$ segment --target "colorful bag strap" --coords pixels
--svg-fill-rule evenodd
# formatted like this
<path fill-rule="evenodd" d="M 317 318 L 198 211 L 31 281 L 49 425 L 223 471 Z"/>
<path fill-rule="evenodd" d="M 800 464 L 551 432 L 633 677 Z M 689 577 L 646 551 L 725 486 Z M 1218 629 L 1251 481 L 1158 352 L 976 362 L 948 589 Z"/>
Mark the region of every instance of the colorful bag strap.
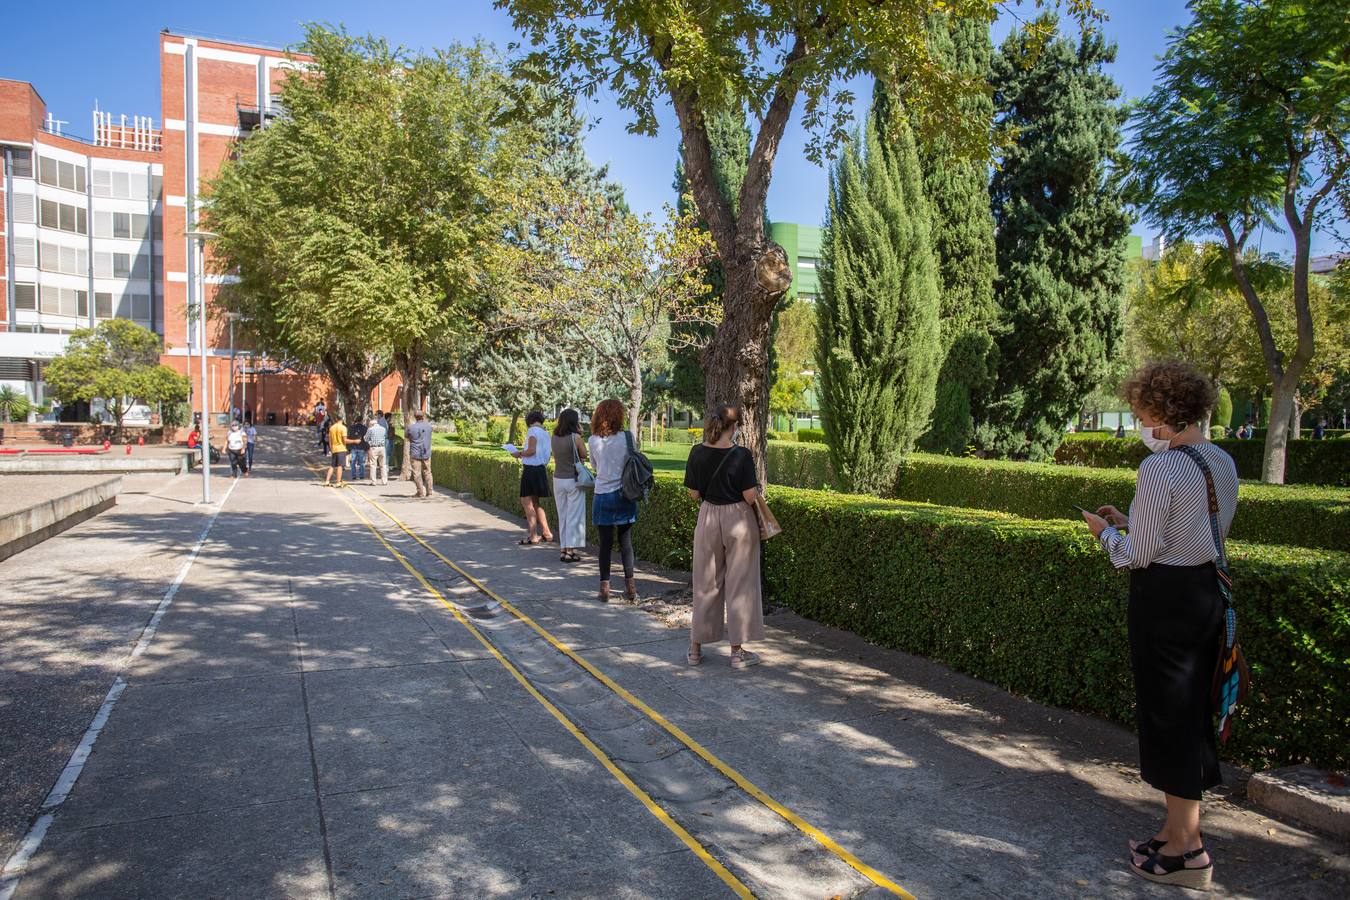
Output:
<path fill-rule="evenodd" d="M 1221 742 L 1225 742 L 1231 733 L 1232 715 L 1242 697 L 1242 677 L 1237 646 L 1236 615 L 1233 602 L 1232 579 L 1228 566 L 1219 516 L 1219 507 L 1211 469 L 1204 457 L 1193 445 L 1182 445 L 1175 448 L 1182 451 L 1195 462 L 1203 474 L 1207 488 L 1209 517 L 1218 557 L 1216 561 L 1217 580 L 1224 607 L 1224 634 L 1214 686 L 1214 698 L 1218 737 Z"/>

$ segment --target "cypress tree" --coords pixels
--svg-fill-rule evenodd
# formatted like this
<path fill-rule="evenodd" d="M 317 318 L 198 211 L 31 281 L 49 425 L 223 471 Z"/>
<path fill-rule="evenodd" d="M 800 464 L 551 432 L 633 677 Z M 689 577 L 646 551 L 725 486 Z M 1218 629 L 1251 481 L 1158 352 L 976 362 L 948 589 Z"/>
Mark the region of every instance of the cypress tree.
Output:
<path fill-rule="evenodd" d="M 1116 55 L 1098 31 L 1086 31 L 1078 43 L 1059 36 L 1045 43 L 1020 28 L 1004 42 L 992 63 L 997 124 L 1015 135 L 991 182 L 998 274 L 995 296 L 1001 313 L 995 336 L 998 362 L 996 383 L 977 430 L 977 446 L 998 456 L 1035 459 L 1050 457 L 1082 403 L 1105 376 L 1122 343 L 1125 238 L 1130 224 L 1113 171 L 1119 156 L 1123 111 L 1117 103 L 1121 90 L 1102 70 Z M 1037 24 L 1053 29 L 1054 18 L 1044 17 Z"/>
<path fill-rule="evenodd" d="M 924 193 L 913 133 L 904 115 L 892 115 L 889 97 L 878 88 L 864 133 L 847 142 L 831 173 L 829 206 L 822 244 L 817 351 L 823 420 L 832 461 L 847 490 L 880 494 L 891 487 L 901 455 L 911 449 L 929 422 L 940 360 L 938 275 L 930 231 L 931 210 Z"/>
<path fill-rule="evenodd" d="M 941 281 L 941 337 L 944 360 L 940 371 L 931 426 L 919 443 L 927 450 L 961 455 L 972 442 L 975 428 L 971 397 L 985 394 L 993 385 L 991 325 L 996 321 L 994 227 L 989 201 L 988 162 L 960 155 L 941 133 L 919 143 L 919 156 L 925 190 L 933 210 L 933 242 Z M 936 54 L 961 76 L 984 83 L 988 81 L 992 48 L 988 22 L 971 18 L 952 21 L 937 13 L 930 20 L 931 43 Z M 957 111 L 963 118 L 992 127 L 993 101 L 986 93 L 960 98 Z"/>

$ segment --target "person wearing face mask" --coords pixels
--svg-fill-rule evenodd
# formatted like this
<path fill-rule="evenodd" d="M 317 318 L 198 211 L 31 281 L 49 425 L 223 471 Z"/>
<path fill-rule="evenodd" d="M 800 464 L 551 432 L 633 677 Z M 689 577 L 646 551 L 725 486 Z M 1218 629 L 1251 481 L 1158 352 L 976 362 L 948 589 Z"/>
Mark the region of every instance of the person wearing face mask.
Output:
<path fill-rule="evenodd" d="M 1221 783 L 1210 691 L 1224 636 L 1225 602 L 1219 582 L 1220 548 L 1235 515 L 1239 481 L 1232 457 L 1207 439 L 1202 427 L 1218 395 L 1213 383 L 1189 364 L 1167 360 L 1144 365 L 1123 385 L 1123 393 L 1139 423 L 1139 435 L 1152 453 L 1139 467 L 1135 496 L 1127 516 L 1111 505 L 1082 515 L 1115 567 L 1130 570 L 1128 628 L 1143 781 L 1165 794 L 1166 821 L 1150 841 L 1130 841 L 1132 870 L 1151 881 L 1207 889 L 1214 867 L 1200 834 L 1201 792 Z"/>
<path fill-rule="evenodd" d="M 755 508 L 759 487 L 752 453 L 736 444 L 741 411 L 734 405 L 722 405 L 705 419 L 704 443 L 692 449 L 687 462 L 684 483 L 691 496 L 700 502 L 694 541 L 693 564 L 694 595 L 688 665 L 702 663 L 702 645 L 727 639 L 731 645 L 731 668 L 743 668 L 759 663 L 760 656 L 744 648 L 744 643 L 764 638 L 761 586 L 760 528 Z"/>

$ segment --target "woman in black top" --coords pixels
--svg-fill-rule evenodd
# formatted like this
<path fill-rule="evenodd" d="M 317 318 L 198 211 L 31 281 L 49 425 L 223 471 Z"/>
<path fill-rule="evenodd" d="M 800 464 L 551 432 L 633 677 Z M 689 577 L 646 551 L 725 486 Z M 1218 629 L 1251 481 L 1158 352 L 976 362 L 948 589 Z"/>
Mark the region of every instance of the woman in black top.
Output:
<path fill-rule="evenodd" d="M 754 507 L 759 488 L 752 454 L 734 443 L 740 415 L 737 406 L 723 405 L 705 420 L 704 443 L 693 448 L 687 462 L 684 483 L 693 498 L 701 501 L 694 539 L 693 577 L 694 591 L 691 642 L 686 659 L 691 666 L 702 662 L 701 644 L 728 639 L 731 644 L 731 666 L 738 669 L 759 663 L 760 658 L 742 645 L 764 636 L 760 568 L 760 530 Z"/>

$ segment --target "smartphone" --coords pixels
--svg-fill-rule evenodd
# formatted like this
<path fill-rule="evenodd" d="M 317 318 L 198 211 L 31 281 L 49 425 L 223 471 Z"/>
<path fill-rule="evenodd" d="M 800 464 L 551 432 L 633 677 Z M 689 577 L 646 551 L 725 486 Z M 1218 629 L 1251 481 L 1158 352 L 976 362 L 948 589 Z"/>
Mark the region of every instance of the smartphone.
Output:
<path fill-rule="evenodd" d="M 1080 513 L 1086 513 L 1094 515 L 1097 514 L 1089 510 L 1083 508 L 1079 506 L 1070 504 L 1070 507 L 1074 510 Z"/>

